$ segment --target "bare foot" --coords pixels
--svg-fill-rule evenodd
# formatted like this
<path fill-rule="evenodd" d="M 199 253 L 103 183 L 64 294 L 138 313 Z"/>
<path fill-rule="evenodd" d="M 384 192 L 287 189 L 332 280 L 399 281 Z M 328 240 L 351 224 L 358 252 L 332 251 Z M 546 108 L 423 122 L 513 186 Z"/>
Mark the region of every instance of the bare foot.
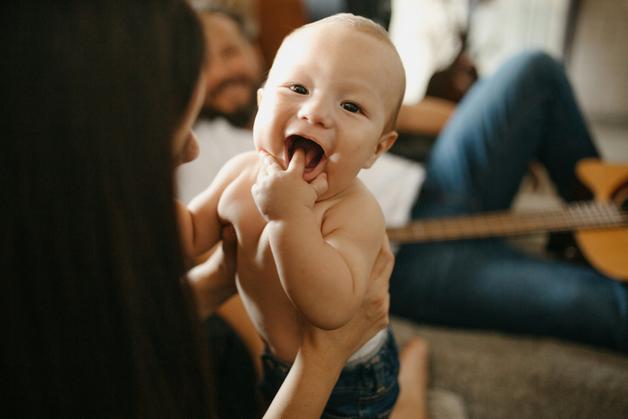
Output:
<path fill-rule="evenodd" d="M 400 368 L 398 380 L 400 387 L 400 391 L 398 399 L 391 415 L 391 419 L 427 419 L 427 403 L 426 399 L 427 393 L 428 369 L 428 345 L 423 339 L 416 337 L 406 343 L 400 352 Z"/>

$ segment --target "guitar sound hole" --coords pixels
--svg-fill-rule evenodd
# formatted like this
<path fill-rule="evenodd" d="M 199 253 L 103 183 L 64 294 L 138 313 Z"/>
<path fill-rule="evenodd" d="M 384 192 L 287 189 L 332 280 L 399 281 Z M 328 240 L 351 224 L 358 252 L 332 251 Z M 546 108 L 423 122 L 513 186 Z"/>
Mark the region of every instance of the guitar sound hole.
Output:
<path fill-rule="evenodd" d="M 572 232 L 554 232 L 549 234 L 548 240 L 546 244 L 545 251 L 550 257 L 578 264 L 589 265 L 589 264 L 579 247 Z"/>
<path fill-rule="evenodd" d="M 612 201 L 617 207 L 623 211 L 628 211 L 628 181 L 622 184 L 617 188 L 615 190 L 612 194 Z"/>

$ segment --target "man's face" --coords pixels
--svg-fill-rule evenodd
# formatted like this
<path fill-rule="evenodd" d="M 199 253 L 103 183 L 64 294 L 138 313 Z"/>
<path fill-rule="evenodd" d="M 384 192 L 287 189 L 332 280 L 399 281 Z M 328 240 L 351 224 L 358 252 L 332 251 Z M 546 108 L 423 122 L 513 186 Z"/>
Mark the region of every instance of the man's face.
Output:
<path fill-rule="evenodd" d="M 229 17 L 220 13 L 200 13 L 207 41 L 208 51 L 208 65 L 205 72 L 205 76 L 207 93 L 204 105 L 204 112 L 209 116 L 223 116 L 235 125 L 244 126 L 249 125 L 256 109 L 255 92 L 261 82 L 261 56 L 258 51 L 243 34 L 237 24 Z"/>
<path fill-rule="evenodd" d="M 402 73 L 400 66 L 393 65 L 395 57 L 390 47 L 368 35 L 335 24 L 311 28 L 293 35 L 284 43 L 277 54 L 264 89 L 260 93 L 260 103 L 254 126 L 254 140 L 257 149 L 263 149 L 272 155 L 286 167 L 297 148 L 302 148 L 305 156 L 304 180 L 310 182 L 323 172 L 327 174 L 329 189 L 325 197 L 331 196 L 345 189 L 353 180 L 361 168 L 370 166 L 379 153 L 379 143 L 397 138 L 394 131 L 385 132 L 388 119 L 396 99 L 402 92 L 397 81 Z"/>

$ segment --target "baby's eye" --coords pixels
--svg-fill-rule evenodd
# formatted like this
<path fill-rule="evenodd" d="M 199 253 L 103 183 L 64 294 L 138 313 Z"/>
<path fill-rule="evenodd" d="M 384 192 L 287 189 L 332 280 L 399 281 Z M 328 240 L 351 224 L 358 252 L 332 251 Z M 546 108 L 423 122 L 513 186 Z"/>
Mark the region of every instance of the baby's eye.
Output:
<path fill-rule="evenodd" d="M 301 95 L 305 95 L 308 94 L 308 90 L 302 85 L 298 84 L 294 84 L 289 86 L 290 90 L 296 93 Z"/>
<path fill-rule="evenodd" d="M 360 113 L 363 111 L 362 110 L 359 105 L 356 104 L 352 102 L 343 102 L 341 105 L 341 107 L 349 112 L 354 113 Z"/>

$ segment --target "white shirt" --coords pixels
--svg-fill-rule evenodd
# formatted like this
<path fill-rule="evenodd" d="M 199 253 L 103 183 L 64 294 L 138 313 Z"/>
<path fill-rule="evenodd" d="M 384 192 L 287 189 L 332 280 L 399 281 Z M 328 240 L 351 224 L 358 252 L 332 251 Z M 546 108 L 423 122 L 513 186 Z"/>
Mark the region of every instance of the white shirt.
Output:
<path fill-rule="evenodd" d="M 230 159 L 238 154 L 254 149 L 251 131 L 234 127 L 221 118 L 210 121 L 202 120 L 195 125 L 194 131 L 198 139 L 200 152 L 198 158 L 194 161 L 183 165 L 177 169 L 178 197 L 185 202 L 189 202 L 192 198 L 207 188 L 222 166 Z M 378 201 L 381 207 L 388 226 L 400 226 L 406 224 L 410 219 L 410 211 L 417 197 L 425 175 L 423 166 L 419 164 L 388 153 L 380 157 L 371 168 L 361 171 L 359 177 L 374 195 Z"/>
<path fill-rule="evenodd" d="M 429 80 L 434 73 L 443 69 L 452 63 L 460 49 L 461 45 L 459 34 L 461 30 L 467 27 L 468 13 L 468 0 L 391 0 L 391 20 L 389 26 L 390 36 L 399 53 L 406 72 L 406 90 L 403 103 L 407 105 L 416 104 L 424 97 Z"/>
<path fill-rule="evenodd" d="M 254 149 L 251 131 L 235 127 L 222 118 L 218 118 L 214 120 L 199 120 L 193 129 L 198 139 L 199 155 L 196 160 L 178 167 L 176 173 L 178 188 L 178 196 L 182 201 L 187 202 L 208 187 L 223 165 L 229 160 L 237 155 Z"/>

